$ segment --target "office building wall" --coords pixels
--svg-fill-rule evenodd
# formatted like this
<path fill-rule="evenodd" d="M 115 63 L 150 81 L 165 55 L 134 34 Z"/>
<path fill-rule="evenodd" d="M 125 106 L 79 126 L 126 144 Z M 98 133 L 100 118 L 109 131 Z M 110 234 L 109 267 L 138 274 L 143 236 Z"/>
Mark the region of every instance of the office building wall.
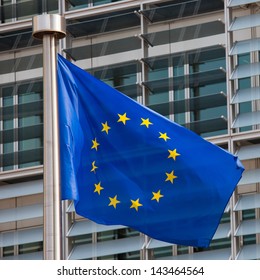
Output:
<path fill-rule="evenodd" d="M 151 239 L 132 229 L 120 226 L 105 226 L 96 224 L 75 214 L 73 204 L 69 202 L 62 202 L 64 259 L 260 259 L 260 64 L 259 60 L 260 42 L 260 2 L 245 0 L 174 0 L 170 1 L 146 0 L 141 1 L 133 0 L 45 0 L 41 1 L 21 0 L 1 0 L 0 5 L 0 259 L 43 259 L 43 107 L 42 42 L 32 37 L 32 16 L 44 13 L 55 13 L 64 14 L 67 25 L 67 37 L 59 42 L 58 51 L 74 63 L 125 94 L 225 149 L 239 156 L 246 170 L 226 209 L 210 247 L 205 249 L 169 244 Z"/>

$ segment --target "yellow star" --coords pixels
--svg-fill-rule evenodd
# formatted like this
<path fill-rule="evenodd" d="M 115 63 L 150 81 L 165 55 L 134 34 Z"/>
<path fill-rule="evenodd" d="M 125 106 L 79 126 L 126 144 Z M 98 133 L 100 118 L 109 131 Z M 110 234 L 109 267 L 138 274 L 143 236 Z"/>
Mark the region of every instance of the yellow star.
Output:
<path fill-rule="evenodd" d="M 173 150 L 168 150 L 169 154 L 168 158 L 174 158 L 172 159 L 176 160 L 176 157 L 181 155 L 179 153 L 178 154 L 176 149 Z"/>
<path fill-rule="evenodd" d="M 108 126 L 107 122 L 103 123 L 102 122 L 103 129 L 100 131 L 105 132 L 108 134 L 109 129 L 112 129 Z"/>
<path fill-rule="evenodd" d="M 160 189 L 157 193 L 153 192 L 152 191 L 153 195 L 153 196 L 151 200 L 156 200 L 159 204 L 159 200 L 165 195 L 163 195 L 160 193 Z"/>
<path fill-rule="evenodd" d="M 126 122 L 127 121 L 131 119 L 127 117 L 125 112 L 123 115 L 118 114 L 119 117 L 118 122 L 122 122 L 125 126 Z"/>
<path fill-rule="evenodd" d="M 94 192 L 96 192 L 100 195 L 101 190 L 105 189 L 101 186 L 101 182 L 97 183 L 99 184 L 93 184 L 95 185 L 95 189 Z"/>
<path fill-rule="evenodd" d="M 98 146 L 101 145 L 97 142 L 96 138 L 93 140 L 92 141 L 93 145 L 92 145 L 91 149 L 96 149 L 96 152 L 98 150 Z"/>
<path fill-rule="evenodd" d="M 150 122 L 149 119 L 150 118 L 145 119 L 141 118 L 142 122 L 141 125 L 145 125 L 148 129 L 150 127 L 148 126 L 154 124 Z"/>
<path fill-rule="evenodd" d="M 166 141 L 171 138 L 167 136 L 167 133 L 163 133 L 159 132 L 160 134 L 159 138 L 161 138 L 165 140 Z"/>
<path fill-rule="evenodd" d="M 92 162 L 92 167 L 91 172 L 95 172 L 93 173 L 97 172 L 95 170 L 99 167 L 95 166 L 95 161 Z"/>
<path fill-rule="evenodd" d="M 136 210 L 137 211 L 138 211 L 138 207 L 143 206 L 140 202 L 139 204 L 139 199 L 135 200 L 131 200 L 132 204 L 130 208 L 135 208 Z"/>
<path fill-rule="evenodd" d="M 177 178 L 178 177 L 174 175 L 174 171 L 170 172 L 172 173 L 166 173 L 167 178 L 166 179 L 165 181 L 170 181 L 173 185 L 173 180 Z"/>
<path fill-rule="evenodd" d="M 109 197 L 110 201 L 110 202 L 108 206 L 112 206 L 116 209 L 117 204 L 121 202 L 118 200 L 117 201 L 117 196 L 116 194 L 114 198 Z"/>

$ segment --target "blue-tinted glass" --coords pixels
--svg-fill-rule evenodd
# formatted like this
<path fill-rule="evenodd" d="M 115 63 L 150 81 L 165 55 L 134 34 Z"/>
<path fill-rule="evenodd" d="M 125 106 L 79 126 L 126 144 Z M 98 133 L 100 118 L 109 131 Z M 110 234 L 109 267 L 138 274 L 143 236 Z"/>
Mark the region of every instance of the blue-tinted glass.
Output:
<path fill-rule="evenodd" d="M 118 2 L 123 0 L 93 0 L 93 2 L 94 6 L 99 5 L 101 5 L 109 3 Z"/>
<path fill-rule="evenodd" d="M 13 105 L 13 95 L 14 87 L 12 86 L 8 87 L 6 87 L 2 88 L 2 92 L 3 104 L 4 107 L 11 106 Z"/>
<path fill-rule="evenodd" d="M 92 73 L 95 77 L 99 79 L 118 90 L 119 91 L 132 98 L 136 100 L 137 98 L 141 93 L 141 89 L 137 85 L 137 76 L 139 71 L 139 64 L 131 62 L 125 65 L 116 65 L 109 67 L 105 67 L 97 69 L 91 69 L 87 71 L 91 73 Z"/>
<path fill-rule="evenodd" d="M 154 64 L 155 67 L 153 69 L 149 69 L 148 76 L 148 80 L 150 81 L 154 81 L 166 78 L 168 78 L 168 73 L 167 60 L 165 60 L 161 62 L 159 61 Z M 161 90 L 153 90 L 153 92 L 150 92 L 150 94 L 148 98 L 148 105 L 164 104 L 169 102 L 169 93 L 167 89 L 167 91 Z M 158 107 L 153 107 L 153 110 L 157 111 L 161 114 L 165 116 L 169 116 L 169 104 L 162 109 Z"/>
<path fill-rule="evenodd" d="M 212 84 L 204 85 L 200 87 L 192 88 L 190 89 L 190 93 L 191 97 L 204 96 L 221 92 L 226 92 L 226 82 L 224 81 L 225 82 L 216 83 Z"/>
<path fill-rule="evenodd" d="M 250 235 L 244 235 L 243 238 L 243 244 L 246 245 L 256 244 L 256 235 L 254 234 Z"/>
<path fill-rule="evenodd" d="M 185 123 L 185 112 L 181 113 L 175 113 L 173 108 L 174 120 L 175 122 L 179 124 L 184 125 Z M 184 100 L 185 98 L 185 90 L 181 89 L 183 90 L 174 90 L 174 101 Z M 187 110 L 188 112 L 188 107 Z"/>
<path fill-rule="evenodd" d="M 173 252 L 172 250 L 172 246 L 166 246 L 168 247 L 157 248 L 153 249 L 153 253 L 154 259 L 162 258 L 167 257 L 168 257 L 172 256 Z"/>
<path fill-rule="evenodd" d="M 244 79 L 239 79 L 238 82 L 238 88 L 241 89 L 250 88 L 251 86 L 251 82 L 250 78 L 242 78 Z"/>
<path fill-rule="evenodd" d="M 14 143 L 13 142 L 9 143 L 11 142 L 7 143 L 4 143 L 3 146 L 3 152 L 4 154 L 13 152 L 14 148 L 13 145 L 14 147 Z"/>
<path fill-rule="evenodd" d="M 35 138 L 31 139 L 28 139 L 20 141 L 19 142 L 19 148 L 20 152 L 22 150 L 30 150 L 42 147 L 43 146 L 42 139 L 40 138 Z"/>
<path fill-rule="evenodd" d="M 161 92 L 157 94 L 155 93 L 154 93 L 150 95 L 149 96 L 149 105 L 160 104 L 160 103 L 169 102 L 169 92 Z"/>
<path fill-rule="evenodd" d="M 148 79 L 149 81 L 163 79 L 163 78 L 167 78 L 168 76 L 168 68 L 164 68 L 160 69 L 155 69 L 151 70 L 151 68 L 148 73 Z"/>
<path fill-rule="evenodd" d="M 185 99 L 185 92 L 182 88 L 182 90 L 174 90 L 174 100 L 181 100 Z"/>
<path fill-rule="evenodd" d="M 222 68 L 225 68 L 226 64 L 225 57 L 221 57 L 223 58 L 219 58 L 211 60 L 199 62 L 195 64 L 190 65 L 190 73 L 194 73 L 198 72 L 205 71 Z"/>
<path fill-rule="evenodd" d="M 101 80 L 113 87 L 123 86 L 130 85 L 136 83 L 136 74 L 121 75 L 119 74 L 112 77 L 110 77 L 106 79 L 103 79 Z"/>
<path fill-rule="evenodd" d="M 239 103 L 239 113 L 247 113 L 252 111 L 252 102 L 250 101 L 247 102 Z M 249 78 L 238 79 L 238 87 L 239 89 L 243 89 L 250 88 L 251 86 L 251 79 Z M 244 127 L 240 128 L 241 133 L 242 132 L 245 131 L 252 130 L 252 126 L 247 126 L 249 127 Z"/>
<path fill-rule="evenodd" d="M 41 124 L 43 121 L 42 117 L 44 116 L 38 115 L 40 116 L 35 115 L 37 116 L 28 116 L 20 118 L 19 117 L 18 123 L 19 127 L 33 126 L 34 125 Z"/>
<path fill-rule="evenodd" d="M 173 71 L 173 76 L 179 76 L 184 75 L 184 66 L 182 65 L 177 65 L 175 66 L 174 64 Z"/>
<path fill-rule="evenodd" d="M 71 3 L 70 4 L 68 7 L 69 10 L 84 8 L 88 7 L 89 6 L 95 6 L 102 5 L 110 3 L 122 1 L 123 0 L 71 0 L 67 2 Z"/>
<path fill-rule="evenodd" d="M 13 119 L 8 119 L 10 120 L 3 120 L 3 130 L 7 130 L 15 128 L 14 127 Z"/>
<path fill-rule="evenodd" d="M 239 65 L 248 64 L 250 63 L 250 54 L 248 53 L 246 54 L 244 54 L 238 55 L 238 63 Z"/>
<path fill-rule="evenodd" d="M 33 83 L 25 84 L 19 86 L 18 91 L 18 98 L 19 104 L 29 103 L 32 102 L 37 101 L 41 101 L 43 98 L 43 86 L 42 82 L 31 82 Z"/>
<path fill-rule="evenodd" d="M 203 124 L 203 129 L 198 132 L 201 136 L 206 137 L 224 134 L 227 133 L 227 124 L 222 120 L 222 116 L 227 117 L 227 111 L 226 104 L 221 103 L 217 104 L 214 103 L 214 98 L 210 104 L 210 98 L 208 98 L 208 108 L 204 105 L 199 107 L 198 109 L 194 108 L 194 110 L 190 112 L 190 121 L 195 124 L 196 123 L 199 128 Z M 215 95 L 220 92 L 226 92 L 226 82 L 223 76 L 223 81 L 212 83 L 206 82 L 202 85 L 197 87 L 190 88 L 190 97 L 195 99 L 206 96 Z M 225 68 L 226 62 L 224 54 L 220 53 L 224 57 L 217 57 L 213 59 L 207 60 L 199 61 L 190 65 L 189 69 L 190 73 L 194 73 L 205 72 L 205 75 L 209 71 L 222 68 Z M 216 123 L 212 126 L 212 122 Z"/>
<path fill-rule="evenodd" d="M 41 165 L 44 163 L 41 161 L 35 161 L 33 162 L 23 163 L 18 165 L 19 168 L 26 168 L 36 166 Z"/>
<path fill-rule="evenodd" d="M 6 96 L 8 97 L 4 97 L 3 100 L 3 105 L 4 107 L 8 106 L 12 106 L 13 104 L 13 97 L 11 96 Z"/>

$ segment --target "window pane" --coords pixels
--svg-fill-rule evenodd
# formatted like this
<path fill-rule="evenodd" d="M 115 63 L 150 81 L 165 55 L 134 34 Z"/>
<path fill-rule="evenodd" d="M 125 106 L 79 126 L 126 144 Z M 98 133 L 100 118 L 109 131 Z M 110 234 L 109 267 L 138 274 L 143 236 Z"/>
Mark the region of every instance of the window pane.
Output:
<path fill-rule="evenodd" d="M 14 246 L 7 246 L 9 247 L 4 247 L 3 250 L 3 257 L 12 256 L 14 255 Z"/>
<path fill-rule="evenodd" d="M 32 243 L 19 245 L 19 254 L 24 254 L 36 252 L 41 251 L 43 251 L 43 242 L 34 242 L 36 243 Z"/>

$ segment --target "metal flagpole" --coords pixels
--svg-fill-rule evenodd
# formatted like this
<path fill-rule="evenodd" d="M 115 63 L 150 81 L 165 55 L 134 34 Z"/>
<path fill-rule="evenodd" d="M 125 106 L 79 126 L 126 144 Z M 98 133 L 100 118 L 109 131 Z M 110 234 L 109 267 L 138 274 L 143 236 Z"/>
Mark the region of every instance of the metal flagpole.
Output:
<path fill-rule="evenodd" d="M 44 96 L 44 235 L 44 259 L 49 260 L 58 260 L 62 259 L 61 209 L 60 188 L 59 155 L 59 138 L 58 115 L 57 77 L 57 58 L 56 44 L 57 40 L 66 37 L 66 27 L 65 18 L 62 16 L 54 14 L 44 14 L 33 17 L 33 35 L 35 38 L 43 40 L 43 74 Z"/>

